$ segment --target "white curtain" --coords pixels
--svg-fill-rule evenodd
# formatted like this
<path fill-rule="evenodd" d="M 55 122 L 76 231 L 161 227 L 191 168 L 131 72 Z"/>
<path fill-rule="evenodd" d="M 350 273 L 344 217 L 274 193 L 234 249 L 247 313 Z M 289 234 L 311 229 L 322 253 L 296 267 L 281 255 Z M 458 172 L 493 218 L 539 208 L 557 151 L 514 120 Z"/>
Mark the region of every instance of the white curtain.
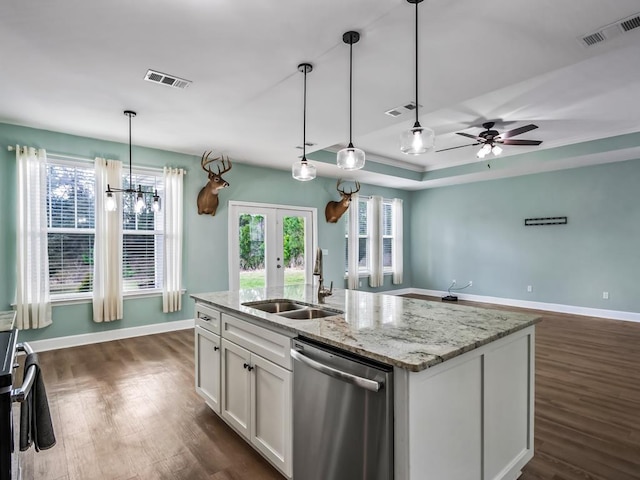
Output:
<path fill-rule="evenodd" d="M 17 242 L 17 287 L 16 291 L 17 325 L 18 329 L 42 328 L 52 324 L 49 284 L 47 231 L 47 181 L 46 150 L 16 146 L 18 189 Z"/>
<path fill-rule="evenodd" d="M 183 207 L 183 184 L 184 170 L 164 167 L 164 178 L 165 196 L 163 204 L 164 214 L 164 264 L 163 299 L 163 312 L 167 313 L 181 310 L 182 262 Z"/>
<path fill-rule="evenodd" d="M 359 268 L 359 198 L 357 194 L 352 194 L 351 199 L 350 207 L 348 210 L 348 242 L 347 247 L 348 269 L 347 273 L 348 281 L 348 289 L 357 289 L 359 285 L 359 276 L 358 272 Z"/>
<path fill-rule="evenodd" d="M 368 214 L 370 242 L 370 253 L 369 251 L 370 258 L 371 272 L 369 282 L 371 287 L 381 287 L 383 284 L 383 248 L 382 244 L 383 226 L 382 197 L 378 196 L 372 196 L 369 202 Z"/>
<path fill-rule="evenodd" d="M 392 248 L 393 254 L 393 263 L 392 280 L 393 284 L 403 284 L 403 200 L 396 198 L 392 200 L 392 215 L 393 221 L 392 232 L 394 244 Z"/>
<path fill-rule="evenodd" d="M 107 322 L 123 318 L 122 248 L 123 242 L 122 217 L 122 194 L 116 193 L 114 197 L 118 205 L 117 210 L 112 212 L 106 211 L 105 205 L 107 185 L 117 188 L 121 188 L 122 180 L 122 165 L 120 161 L 95 158 L 95 229 L 94 252 L 93 301 L 93 321 L 98 322 Z"/>

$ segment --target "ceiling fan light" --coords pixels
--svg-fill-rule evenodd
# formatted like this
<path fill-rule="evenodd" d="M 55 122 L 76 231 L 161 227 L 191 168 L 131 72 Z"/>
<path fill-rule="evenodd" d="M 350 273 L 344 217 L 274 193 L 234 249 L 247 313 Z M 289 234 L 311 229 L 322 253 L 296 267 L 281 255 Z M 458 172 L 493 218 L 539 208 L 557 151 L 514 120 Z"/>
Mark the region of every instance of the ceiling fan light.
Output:
<path fill-rule="evenodd" d="M 401 137 L 401 152 L 410 155 L 416 155 L 423 154 L 430 150 L 434 147 L 435 132 L 429 128 L 422 127 L 417 121 L 413 128 L 402 132 Z"/>
<path fill-rule="evenodd" d="M 308 181 L 312 180 L 316 178 L 316 168 L 314 165 L 307 162 L 305 158 L 297 163 L 296 161 L 292 166 L 292 174 L 293 178 L 299 181 Z"/>
<path fill-rule="evenodd" d="M 494 145 L 491 150 L 493 154 L 497 156 L 501 154 L 503 151 L 503 149 L 498 145 Z"/>
<path fill-rule="evenodd" d="M 351 143 L 347 148 L 344 148 L 339 151 L 337 155 L 337 166 L 345 170 L 355 170 L 362 169 L 365 164 L 365 152 L 359 148 L 355 148 Z"/>

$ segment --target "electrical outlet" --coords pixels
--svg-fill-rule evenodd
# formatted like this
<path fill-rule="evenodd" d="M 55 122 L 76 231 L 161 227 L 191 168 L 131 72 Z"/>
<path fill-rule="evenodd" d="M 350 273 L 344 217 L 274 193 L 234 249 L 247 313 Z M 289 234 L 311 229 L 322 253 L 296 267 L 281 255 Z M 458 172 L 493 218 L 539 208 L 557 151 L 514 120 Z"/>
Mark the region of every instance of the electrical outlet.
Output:
<path fill-rule="evenodd" d="M 453 286 L 454 285 L 456 285 L 456 281 L 454 278 L 452 281 Z"/>
<path fill-rule="evenodd" d="M 323 256 L 328 256 L 329 254 L 329 250 L 327 249 L 322 249 Z"/>
<path fill-rule="evenodd" d="M 603 291 L 602 298 L 606 300 L 610 299 L 609 298 L 609 292 Z"/>
<path fill-rule="evenodd" d="M 531 293 L 532 291 L 532 287 L 533 286 L 529 285 L 527 287 L 527 292 Z"/>
<path fill-rule="evenodd" d="M 359 283 L 359 287 L 362 287 L 362 282 L 360 279 Z"/>

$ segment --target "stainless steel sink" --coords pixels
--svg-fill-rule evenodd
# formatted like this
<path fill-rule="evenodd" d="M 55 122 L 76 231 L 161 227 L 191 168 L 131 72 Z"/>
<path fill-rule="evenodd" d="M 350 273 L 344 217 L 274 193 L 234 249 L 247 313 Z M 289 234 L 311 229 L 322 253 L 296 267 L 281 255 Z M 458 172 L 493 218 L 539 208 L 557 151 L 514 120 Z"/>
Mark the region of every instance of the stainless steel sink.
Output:
<path fill-rule="evenodd" d="M 322 318 L 342 314 L 343 312 L 335 309 L 320 307 L 291 300 L 285 299 L 273 299 L 273 300 L 246 302 L 241 305 L 269 313 L 275 314 L 289 319 L 300 320 L 306 320 Z"/>
<path fill-rule="evenodd" d="M 340 312 L 325 309 L 313 308 L 309 307 L 309 308 L 292 311 L 284 312 L 279 314 L 279 316 L 291 319 L 300 320 L 305 320 L 322 318 L 339 314 Z"/>
<path fill-rule="evenodd" d="M 246 306 L 269 313 L 278 313 L 298 310 L 308 308 L 308 306 L 304 304 L 300 304 L 292 301 L 286 300 L 279 300 L 275 301 L 262 301 L 242 303 Z"/>

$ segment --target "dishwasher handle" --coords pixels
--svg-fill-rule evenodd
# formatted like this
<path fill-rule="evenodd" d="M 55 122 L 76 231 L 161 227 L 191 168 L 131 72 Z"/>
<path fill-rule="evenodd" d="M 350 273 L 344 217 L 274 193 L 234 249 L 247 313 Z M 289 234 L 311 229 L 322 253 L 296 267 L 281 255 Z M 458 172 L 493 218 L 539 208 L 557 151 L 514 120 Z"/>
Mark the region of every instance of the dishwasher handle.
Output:
<path fill-rule="evenodd" d="M 291 357 L 297 360 L 313 369 L 330 376 L 370 391 L 377 392 L 382 389 L 385 383 L 372 380 L 355 375 L 339 370 L 316 361 L 306 356 L 298 350 L 294 349 L 291 349 Z"/>

